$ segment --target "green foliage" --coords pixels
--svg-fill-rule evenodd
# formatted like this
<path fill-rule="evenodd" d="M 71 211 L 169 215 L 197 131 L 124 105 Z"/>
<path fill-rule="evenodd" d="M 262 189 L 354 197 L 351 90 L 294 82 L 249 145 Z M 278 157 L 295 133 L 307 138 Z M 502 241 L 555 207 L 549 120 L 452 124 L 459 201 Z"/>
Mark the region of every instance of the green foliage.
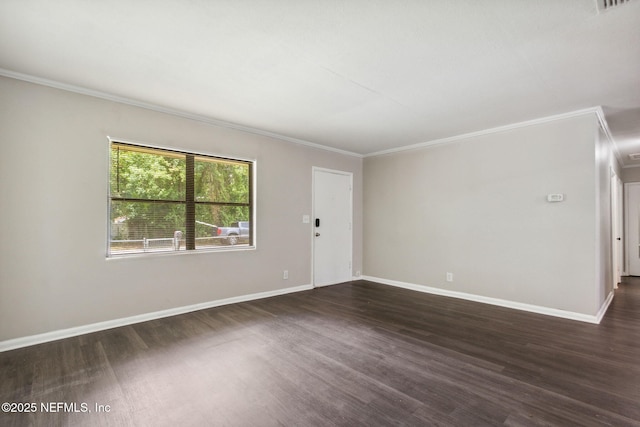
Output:
<path fill-rule="evenodd" d="M 121 147 L 112 147 L 111 158 L 111 195 L 116 197 L 129 198 L 185 201 L 186 180 L 185 157 L 164 156 L 160 155 L 128 150 Z"/>
<path fill-rule="evenodd" d="M 168 202 L 121 201 L 112 199 L 111 208 L 112 240 L 138 240 L 144 238 L 172 238 L 175 231 L 185 231 L 186 204 L 182 203 L 170 203 L 170 201 L 184 202 L 186 198 L 186 156 L 154 150 L 132 148 L 114 144 L 111 149 L 110 186 L 111 198 L 142 199 Z M 205 202 L 232 203 L 249 203 L 249 165 L 235 162 L 218 161 L 202 157 L 195 157 L 195 179 L 196 221 L 219 226 L 227 226 L 232 222 L 249 219 L 249 208 L 245 206 L 213 205 Z M 196 224 L 196 237 L 212 236 L 213 228 L 202 224 Z"/>
<path fill-rule="evenodd" d="M 196 158 L 195 163 L 195 201 L 202 202 L 249 203 L 249 167 L 245 164 L 213 161 L 208 159 Z M 248 208 L 243 206 L 227 206 L 199 204 L 196 209 L 196 220 L 220 226 L 229 226 L 232 222 L 249 220 Z"/>

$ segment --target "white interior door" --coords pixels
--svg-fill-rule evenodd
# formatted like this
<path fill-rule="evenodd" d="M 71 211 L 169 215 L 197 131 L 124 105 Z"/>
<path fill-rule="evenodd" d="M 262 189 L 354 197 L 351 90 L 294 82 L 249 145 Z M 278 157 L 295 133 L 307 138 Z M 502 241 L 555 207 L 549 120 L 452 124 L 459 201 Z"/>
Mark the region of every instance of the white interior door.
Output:
<path fill-rule="evenodd" d="M 616 194 L 617 201 L 616 203 L 617 207 L 616 224 L 618 238 L 617 239 L 617 247 L 618 255 L 617 259 L 618 263 L 618 273 L 619 271 L 618 279 L 621 283 L 621 277 L 626 274 L 626 271 L 624 261 L 624 242 L 626 238 L 624 235 L 624 216 L 623 212 L 624 206 L 623 200 L 624 196 L 623 184 L 620 178 L 616 176 L 616 185 L 617 189 Z"/>
<path fill-rule="evenodd" d="M 633 276 L 640 276 L 640 183 L 629 183 L 625 184 L 626 200 L 626 244 L 627 273 Z"/>
<path fill-rule="evenodd" d="M 313 284 L 317 287 L 350 281 L 352 277 L 352 181 L 352 173 L 313 168 L 313 203 L 314 217 L 312 223 L 313 237 Z"/>
<path fill-rule="evenodd" d="M 617 288 L 620 282 L 623 268 L 622 265 L 622 211 L 622 203 L 621 192 L 622 184 L 615 171 L 611 167 L 611 227 L 612 231 L 611 235 L 612 239 L 612 254 L 613 282 L 614 288 Z"/>

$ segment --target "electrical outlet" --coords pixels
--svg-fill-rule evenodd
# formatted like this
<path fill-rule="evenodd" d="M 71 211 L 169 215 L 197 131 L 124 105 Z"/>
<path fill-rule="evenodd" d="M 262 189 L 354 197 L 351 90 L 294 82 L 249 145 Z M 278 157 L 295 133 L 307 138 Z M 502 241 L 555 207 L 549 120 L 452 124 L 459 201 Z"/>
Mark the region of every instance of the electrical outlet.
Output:
<path fill-rule="evenodd" d="M 453 274 L 454 273 L 448 272 L 446 274 L 446 281 L 449 282 L 453 282 Z"/>
<path fill-rule="evenodd" d="M 288 279 L 289 275 L 289 274 L 288 270 L 284 270 L 283 273 L 283 279 L 286 279 L 284 280 Z"/>
<path fill-rule="evenodd" d="M 356 271 L 356 277 L 360 277 L 361 276 L 361 272 L 360 271 Z"/>

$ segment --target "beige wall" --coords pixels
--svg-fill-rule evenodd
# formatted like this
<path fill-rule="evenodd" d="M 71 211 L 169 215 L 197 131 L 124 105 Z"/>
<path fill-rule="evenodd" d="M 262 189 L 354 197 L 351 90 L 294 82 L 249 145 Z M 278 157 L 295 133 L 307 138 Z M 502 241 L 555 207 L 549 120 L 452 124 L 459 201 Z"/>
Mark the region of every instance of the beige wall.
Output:
<path fill-rule="evenodd" d="M 596 193 L 597 202 L 596 257 L 596 304 L 602 304 L 613 288 L 613 284 L 612 243 L 611 189 L 612 169 L 614 173 L 619 174 L 618 164 L 615 160 L 608 140 L 599 127 L 596 136 Z"/>
<path fill-rule="evenodd" d="M 2 131 L 2 155 L 0 159 L 0 198 L 2 205 L 0 229 L 0 341 L 220 299 L 311 284 L 311 227 L 302 223 L 302 214 L 311 215 L 312 165 L 354 173 L 354 218 L 353 273 L 362 269 L 362 159 L 224 128 L 183 118 L 6 78 L 0 78 L 0 127 Z M 257 250 L 219 253 L 201 253 L 106 260 L 108 136 L 168 147 L 257 160 Z M 289 270 L 289 280 L 282 280 L 283 269 Z"/>
<path fill-rule="evenodd" d="M 640 182 L 640 167 L 632 167 L 630 168 L 626 168 L 622 169 L 621 175 L 621 179 L 624 183 L 631 182 Z"/>
<path fill-rule="evenodd" d="M 0 224 L 0 341 L 221 299 L 311 284 L 311 228 L 300 220 L 303 214 L 311 215 L 312 165 L 354 173 L 354 237 L 353 270 L 370 276 L 590 315 L 595 314 L 612 288 L 610 258 L 608 165 L 612 160 L 606 142 L 599 133 L 594 113 L 466 139 L 456 143 L 373 157 L 362 159 L 260 136 L 131 106 L 0 77 L 0 119 L 3 154 L 0 158 L 0 198 L 3 207 Z M 257 160 L 257 251 L 154 256 L 106 260 L 108 136 L 167 147 Z M 567 199 L 561 203 L 547 203 L 546 194 L 563 193 Z M 445 272 L 453 272 L 454 282 L 445 283 Z M 283 269 L 289 270 L 289 280 L 282 280 Z"/>
<path fill-rule="evenodd" d="M 597 115 L 589 114 L 461 140 L 456 143 L 366 158 L 364 165 L 364 274 L 368 276 L 595 316 L 603 301 L 602 293 L 611 285 L 598 283 L 596 277 L 603 278 L 607 275 L 606 254 L 597 247 L 596 229 L 604 240 L 605 193 L 601 158 L 596 168 Z M 545 196 L 550 193 L 564 193 L 565 202 L 548 203 Z M 445 282 L 445 272 L 453 272 L 454 282 Z"/>

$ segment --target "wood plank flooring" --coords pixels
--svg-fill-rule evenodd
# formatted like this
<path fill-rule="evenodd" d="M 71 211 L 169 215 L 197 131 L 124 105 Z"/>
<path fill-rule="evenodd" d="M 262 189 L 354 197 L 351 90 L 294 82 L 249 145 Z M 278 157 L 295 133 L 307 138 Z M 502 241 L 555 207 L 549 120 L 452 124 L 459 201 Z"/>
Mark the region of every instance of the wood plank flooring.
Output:
<path fill-rule="evenodd" d="M 289 295 L 206 310 L 0 353 L 0 402 L 35 403 L 38 409 L 31 413 L 0 413 L 0 426 L 390 426 L 394 425 L 491 426 L 568 426 L 640 426 L 640 278 L 623 282 L 600 326 L 459 300 L 424 294 L 364 281 L 353 282 Z"/>

